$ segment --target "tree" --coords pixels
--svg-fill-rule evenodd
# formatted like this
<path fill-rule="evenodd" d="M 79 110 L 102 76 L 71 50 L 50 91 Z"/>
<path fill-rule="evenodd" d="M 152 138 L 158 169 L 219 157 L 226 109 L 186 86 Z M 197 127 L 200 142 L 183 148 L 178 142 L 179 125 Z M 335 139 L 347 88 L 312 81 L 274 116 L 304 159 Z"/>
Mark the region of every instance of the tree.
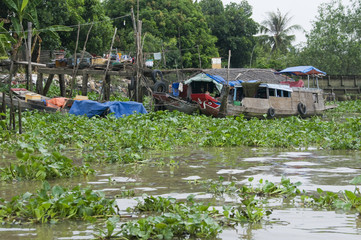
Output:
<path fill-rule="evenodd" d="M 11 22 L 11 26 L 9 28 L 14 34 L 7 33 L 4 35 L 11 35 L 12 41 L 11 52 L 12 60 L 15 60 L 16 56 L 24 38 L 26 38 L 24 31 L 24 26 L 23 28 L 24 21 L 29 21 L 33 23 L 36 28 L 38 26 L 37 15 L 36 7 L 39 2 L 39 0 L 29 2 L 28 0 L 3 0 L 8 10 Z"/>
<path fill-rule="evenodd" d="M 258 24 L 251 18 L 252 12 L 252 8 L 247 1 L 242 1 L 240 4 L 232 3 L 228 5 L 224 8 L 223 4 L 221 0 L 203 0 L 198 3 L 202 9 L 204 15 L 206 16 L 207 22 L 210 27 L 212 32 L 217 38 L 216 46 L 218 47 L 220 54 L 223 58 L 228 58 L 228 52 L 230 49 L 232 53 L 231 62 L 231 67 L 243 67 L 248 65 L 252 52 L 252 50 L 255 44 L 255 40 L 254 36 L 257 32 Z"/>
<path fill-rule="evenodd" d="M 42 29 L 55 24 L 59 24 L 73 27 L 71 32 L 60 32 L 53 35 L 45 34 L 41 35 L 44 47 L 50 50 L 61 48 L 66 48 L 72 55 L 75 47 L 77 36 L 77 29 L 76 25 L 81 24 L 81 28 L 79 40 L 79 45 L 81 49 L 85 41 L 88 30 L 92 22 L 94 23 L 90 33 L 88 42 L 86 47 L 89 52 L 96 54 L 102 54 L 107 51 L 109 48 L 113 32 L 113 28 L 111 20 L 105 15 L 105 11 L 100 0 L 73 0 L 59 1 L 43 0 L 37 9 L 39 13 L 39 22 Z"/>
<path fill-rule="evenodd" d="M 353 0 L 350 6 L 343 5 L 341 1 L 335 0 L 334 1 L 320 5 L 317 16 L 312 29 L 306 36 L 307 38 L 307 43 L 301 53 L 300 60 L 306 64 L 316 66 L 329 74 L 360 74 L 361 56 L 360 47 L 361 49 L 361 32 L 359 26 L 361 8 L 361 4 L 359 0 Z"/>
<path fill-rule="evenodd" d="M 180 67 L 199 67 L 199 61 L 198 48 L 200 55 L 203 68 L 204 67 L 210 66 L 210 58 L 219 56 L 215 44 L 216 38 L 211 34 L 206 21 L 198 5 L 191 0 L 177 0 L 179 1 L 166 0 L 152 1 L 140 0 L 140 10 L 139 15 L 142 22 L 142 35 L 146 33 L 159 40 L 157 51 L 161 51 L 161 45 L 167 53 L 167 64 L 170 59 L 177 55 L 173 53 L 174 40 L 175 40 L 179 58 L 174 60 L 170 65 Z M 130 50 L 134 49 L 133 25 L 130 18 L 122 18 L 114 21 L 119 31 L 117 46 L 123 50 Z M 108 16 L 114 18 L 130 14 L 132 6 L 136 12 L 137 9 L 135 0 L 105 0 L 104 5 Z M 172 46 L 171 49 L 166 49 L 167 46 Z M 170 51 L 172 57 L 168 58 Z M 149 51 L 145 47 L 143 51 Z M 124 25 L 124 20 L 127 23 Z"/>
<path fill-rule="evenodd" d="M 282 51 L 280 52 L 286 53 L 290 47 L 293 40 L 295 40 L 295 35 L 290 35 L 290 33 L 296 30 L 300 30 L 303 28 L 299 25 L 293 25 L 289 26 L 289 25 L 293 17 L 289 17 L 287 13 L 283 15 L 278 8 L 276 12 L 268 12 L 267 14 L 268 16 L 266 20 L 262 21 L 260 29 L 260 32 L 266 34 L 261 37 L 267 45 L 268 43 L 271 48 L 271 53 L 277 50 Z"/>

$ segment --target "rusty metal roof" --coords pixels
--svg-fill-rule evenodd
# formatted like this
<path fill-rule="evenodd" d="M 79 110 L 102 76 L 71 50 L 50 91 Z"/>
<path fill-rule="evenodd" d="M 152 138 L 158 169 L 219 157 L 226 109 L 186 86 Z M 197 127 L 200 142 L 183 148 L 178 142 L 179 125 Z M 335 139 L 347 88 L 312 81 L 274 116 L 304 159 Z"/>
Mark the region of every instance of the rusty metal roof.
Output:
<path fill-rule="evenodd" d="M 232 68 L 230 69 L 229 70 L 229 81 L 240 80 L 246 81 L 253 80 L 258 80 L 262 82 L 269 83 L 279 83 L 279 82 L 287 80 L 286 77 L 279 74 L 274 74 L 278 72 L 272 69 L 266 69 L 244 68 Z M 227 80 L 227 71 L 226 67 L 221 69 L 204 69 L 203 71 L 209 74 L 214 75 L 218 75 L 222 77 L 226 80 Z"/>

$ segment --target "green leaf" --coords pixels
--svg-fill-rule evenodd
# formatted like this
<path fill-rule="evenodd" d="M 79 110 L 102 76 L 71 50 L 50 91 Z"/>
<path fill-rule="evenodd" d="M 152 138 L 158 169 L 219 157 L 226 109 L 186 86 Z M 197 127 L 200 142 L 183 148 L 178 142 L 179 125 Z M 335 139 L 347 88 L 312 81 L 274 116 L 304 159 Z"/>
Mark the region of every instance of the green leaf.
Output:
<path fill-rule="evenodd" d="M 21 12 L 23 12 L 26 7 L 28 4 L 29 0 L 24 0 L 22 1 L 22 5 L 20 11 Z"/>
<path fill-rule="evenodd" d="M 5 4 L 9 6 L 7 7 L 9 7 L 16 11 L 17 12 L 18 11 L 18 7 L 15 1 L 11 0 L 4 0 Z"/>
<path fill-rule="evenodd" d="M 61 187 L 57 185 L 53 187 L 52 190 L 52 194 L 54 197 L 58 197 L 64 193 L 64 189 Z"/>
<path fill-rule="evenodd" d="M 352 184 L 356 185 L 361 184 L 361 175 L 358 176 L 353 178 L 350 182 Z"/>
<path fill-rule="evenodd" d="M 20 159 L 24 157 L 24 155 L 23 151 L 17 151 L 16 154 L 17 158 Z"/>
<path fill-rule="evenodd" d="M 49 191 L 50 189 L 50 184 L 46 181 L 44 181 L 43 184 L 42 189 L 46 191 Z"/>

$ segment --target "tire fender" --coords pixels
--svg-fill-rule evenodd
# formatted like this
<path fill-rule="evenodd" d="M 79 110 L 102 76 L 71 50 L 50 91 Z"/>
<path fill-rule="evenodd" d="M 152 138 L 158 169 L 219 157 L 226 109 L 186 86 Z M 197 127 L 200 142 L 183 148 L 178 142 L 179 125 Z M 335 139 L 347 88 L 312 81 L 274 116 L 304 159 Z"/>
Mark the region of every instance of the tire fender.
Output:
<path fill-rule="evenodd" d="M 271 107 L 267 110 L 267 115 L 272 118 L 276 117 L 275 116 L 275 109 Z"/>
<path fill-rule="evenodd" d="M 297 107 L 298 111 L 300 114 L 301 115 L 303 116 L 304 115 L 307 113 L 307 109 L 305 104 L 301 102 L 299 102 Z"/>

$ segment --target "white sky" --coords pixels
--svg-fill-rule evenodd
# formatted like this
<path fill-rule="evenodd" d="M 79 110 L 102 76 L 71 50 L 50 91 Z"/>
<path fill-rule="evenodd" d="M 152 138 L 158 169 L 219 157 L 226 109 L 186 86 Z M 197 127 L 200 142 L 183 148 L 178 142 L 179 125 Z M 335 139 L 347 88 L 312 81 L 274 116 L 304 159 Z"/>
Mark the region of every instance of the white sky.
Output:
<path fill-rule="evenodd" d="M 291 25 L 296 24 L 301 25 L 306 32 L 311 31 L 312 25 L 312 21 L 316 20 L 316 16 L 318 12 L 318 7 L 323 3 L 327 3 L 332 0 L 247 0 L 249 4 L 253 7 L 253 14 L 252 18 L 257 22 L 260 23 L 267 17 L 266 12 L 273 12 L 277 11 L 277 7 L 284 15 L 287 11 L 292 18 Z M 296 41 L 293 43 L 296 44 L 306 41 L 305 35 L 303 31 L 298 31 L 293 33 L 296 35 Z M 231 2 L 240 3 L 242 0 L 222 0 L 224 5 L 228 4 Z M 348 0 L 342 0 L 343 4 L 348 5 L 350 1 Z"/>

